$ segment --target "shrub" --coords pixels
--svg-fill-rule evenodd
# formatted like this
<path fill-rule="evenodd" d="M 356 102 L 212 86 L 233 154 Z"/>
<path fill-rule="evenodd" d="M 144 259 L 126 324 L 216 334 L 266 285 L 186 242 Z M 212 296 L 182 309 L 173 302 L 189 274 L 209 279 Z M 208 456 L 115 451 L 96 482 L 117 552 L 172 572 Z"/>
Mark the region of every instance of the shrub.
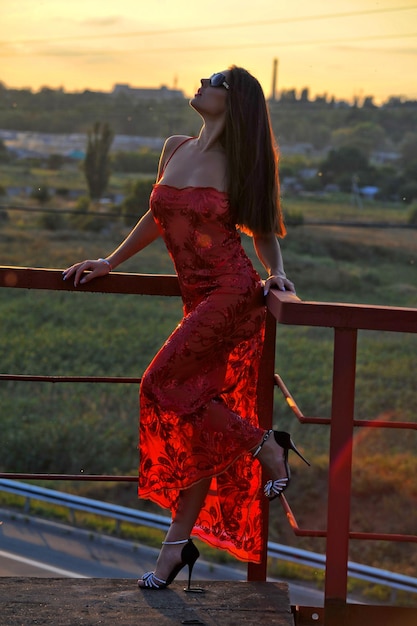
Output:
<path fill-rule="evenodd" d="M 69 189 L 66 187 L 57 187 L 55 191 L 56 196 L 59 196 L 63 198 L 67 198 L 69 194 Z"/>
<path fill-rule="evenodd" d="M 288 226 L 298 226 L 303 224 L 304 222 L 304 216 L 302 212 L 300 211 L 285 211 L 285 224 Z"/>
<path fill-rule="evenodd" d="M 134 152 L 124 152 L 120 151 L 111 156 L 111 160 L 114 170 L 118 172 L 131 172 L 136 173 L 140 172 L 155 175 L 158 168 L 159 156 L 159 152 L 144 147 Z"/>
<path fill-rule="evenodd" d="M 105 227 L 106 223 L 105 218 L 98 215 L 89 213 L 90 205 L 90 200 L 88 196 L 80 196 L 76 203 L 75 212 L 69 216 L 69 223 L 74 229 L 82 231 L 100 232 Z"/>
<path fill-rule="evenodd" d="M 99 232 L 105 228 L 106 224 L 106 220 L 102 217 L 98 215 L 94 215 L 80 212 L 80 213 L 71 215 L 69 221 L 73 228 L 82 231 Z"/>
<path fill-rule="evenodd" d="M 76 211 L 82 212 L 86 212 L 89 210 L 90 204 L 90 200 L 88 196 L 81 196 L 77 199 L 75 209 L 76 207 Z"/>
<path fill-rule="evenodd" d="M 417 202 L 413 202 L 410 206 L 408 216 L 408 223 L 412 225 L 417 225 Z"/>
<path fill-rule="evenodd" d="M 41 186 L 37 186 L 33 187 L 30 197 L 38 201 L 40 204 L 44 204 L 48 202 L 50 198 L 50 195 L 48 187 L 44 185 L 39 185 Z"/>
<path fill-rule="evenodd" d="M 50 154 L 47 159 L 47 163 L 46 165 L 48 169 L 55 170 L 60 170 L 63 165 L 65 161 L 65 159 L 63 155 L 59 154 Z"/>
<path fill-rule="evenodd" d="M 126 225 L 131 226 L 135 224 L 139 218 L 145 214 L 149 206 L 149 198 L 154 180 L 153 177 L 136 181 L 129 191 L 129 195 L 124 199 L 122 206 L 122 214 Z"/>
<path fill-rule="evenodd" d="M 50 231 L 55 231 L 60 229 L 64 227 L 65 221 L 63 215 L 58 211 L 49 211 L 41 214 L 38 218 L 37 222 L 40 227 Z"/>
<path fill-rule="evenodd" d="M 413 181 L 407 181 L 404 185 L 401 190 L 401 196 L 403 200 L 406 204 L 410 204 L 415 200 L 417 200 L 417 182 Z"/>

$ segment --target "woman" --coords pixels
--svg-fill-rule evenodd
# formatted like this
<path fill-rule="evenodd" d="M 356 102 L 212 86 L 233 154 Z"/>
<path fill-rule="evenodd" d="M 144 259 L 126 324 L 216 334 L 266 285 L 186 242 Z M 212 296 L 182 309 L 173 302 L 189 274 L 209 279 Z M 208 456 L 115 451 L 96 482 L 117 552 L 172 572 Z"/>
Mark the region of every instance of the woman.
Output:
<path fill-rule="evenodd" d="M 64 280 L 73 277 L 75 285 L 86 283 L 109 272 L 161 235 L 175 264 L 184 304 L 184 318 L 155 357 L 143 376 L 140 389 L 140 456 L 139 495 L 171 510 L 173 518 L 154 571 L 146 573 L 138 582 L 139 588 L 164 589 L 186 564 L 189 568 L 189 588 L 192 569 L 199 553 L 190 538 L 191 532 L 210 544 L 227 550 L 239 559 L 259 562 L 261 553 L 259 492 L 261 471 L 257 458 L 271 476 L 263 491 L 270 500 L 280 495 L 289 483 L 288 449 L 297 451 L 288 433 L 267 431 L 259 428 L 256 412 L 256 386 L 264 331 L 265 309 L 264 296 L 271 287 L 294 292 L 293 283 L 286 278 L 277 237 L 285 234 L 280 208 L 277 157 L 264 95 L 258 81 L 244 69 L 234 66 L 201 81 L 201 86 L 189 103 L 202 118 L 203 124 L 198 137 L 173 136 L 166 140 L 161 156 L 157 181 L 150 197 L 150 208 L 121 245 L 105 259 L 89 260 L 73 265 L 64 272 Z M 257 255 L 268 272 L 268 279 L 263 283 L 243 250 L 236 226 L 252 236 Z"/>

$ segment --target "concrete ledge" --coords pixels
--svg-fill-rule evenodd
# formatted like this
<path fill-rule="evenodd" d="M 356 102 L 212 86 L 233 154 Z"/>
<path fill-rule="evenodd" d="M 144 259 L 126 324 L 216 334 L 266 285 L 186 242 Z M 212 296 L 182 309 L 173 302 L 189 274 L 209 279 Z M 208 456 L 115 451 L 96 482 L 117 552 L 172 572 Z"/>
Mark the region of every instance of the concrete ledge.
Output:
<path fill-rule="evenodd" d="M 161 591 L 140 591 L 134 579 L 94 579 L 0 578 L 0 624 L 7 626 L 28 626 L 43 624 L 55 626 L 90 626 L 96 625 L 139 626 L 177 626 L 181 624 L 194 624 L 202 626 L 238 626 L 266 624 L 270 626 L 294 626 L 287 585 L 283 583 L 253 582 L 219 582 L 205 581 L 192 584 L 204 587 L 204 594 L 184 593 L 184 583 L 176 580 L 168 589 Z"/>

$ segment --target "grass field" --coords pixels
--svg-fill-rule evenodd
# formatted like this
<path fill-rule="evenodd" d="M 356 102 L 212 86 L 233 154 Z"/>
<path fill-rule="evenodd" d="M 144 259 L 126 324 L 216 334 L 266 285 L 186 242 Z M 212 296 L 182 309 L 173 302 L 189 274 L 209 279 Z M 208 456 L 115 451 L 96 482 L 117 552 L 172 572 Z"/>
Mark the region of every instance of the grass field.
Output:
<path fill-rule="evenodd" d="M 51 189 L 61 188 L 74 189 L 84 189 L 87 196 L 87 187 L 84 175 L 81 169 L 75 165 L 67 165 L 58 170 L 51 170 L 43 168 L 20 165 L 15 163 L 10 165 L 2 164 L 2 169 L 0 183 L 3 187 L 13 186 L 18 187 L 22 186 L 31 188 L 35 186 L 45 186 Z M 109 192 L 113 192 L 122 189 L 126 182 L 139 178 L 136 174 L 118 174 L 111 177 Z"/>
<path fill-rule="evenodd" d="M 153 355 L 181 318 L 181 304 L 178 299 L 27 291 L 0 289 L 1 372 L 9 373 L 140 376 Z M 136 473 L 137 459 L 137 386 L 88 385 L 3 382 L 0 388 L 1 423 L 0 462 L 3 471 Z M 400 228 L 361 228 L 304 224 L 290 229 L 282 245 L 287 273 L 295 282 L 300 299 L 417 307 L 416 231 Z M 417 529 L 416 432 L 373 431 L 362 429 L 355 435 L 352 522 L 355 530 L 412 533 Z M 398 333 L 363 332 L 359 333 L 356 408 L 357 418 L 415 421 L 417 406 L 415 387 L 417 337 Z M 106 256 L 128 231 L 117 221 L 98 234 L 64 229 L 51 232 L 37 228 L 36 217 L 13 212 L 10 220 L 0 226 L 0 256 L 2 265 L 64 268 L 76 260 Z M 306 415 L 330 415 L 333 335 L 330 329 L 299 327 L 279 327 L 277 342 L 277 368 Z M 288 429 L 314 464 L 309 470 L 293 460 L 294 479 L 288 497 L 300 525 L 322 529 L 326 524 L 328 430 L 322 426 L 298 426 L 277 392 L 274 419 L 281 429 Z M 352 542 L 350 559 L 417 576 L 417 557 L 407 544 L 385 544 L 378 542 Z M 308 219 L 350 220 L 360 212 L 348 203 L 291 199 L 287 210 L 300 211 Z M 128 261 L 120 271 L 151 273 L 173 273 L 172 264 L 159 240 L 139 256 Z M 321 540 L 294 538 L 278 505 L 272 510 L 271 539 L 318 551 L 324 548 Z M 115 489 L 86 485 L 77 488 L 86 494 L 137 507 L 134 486 Z M 382 222 L 405 221 L 405 208 L 372 206 L 363 208 L 360 218 Z M 243 241 L 258 268 L 249 239 Z"/>

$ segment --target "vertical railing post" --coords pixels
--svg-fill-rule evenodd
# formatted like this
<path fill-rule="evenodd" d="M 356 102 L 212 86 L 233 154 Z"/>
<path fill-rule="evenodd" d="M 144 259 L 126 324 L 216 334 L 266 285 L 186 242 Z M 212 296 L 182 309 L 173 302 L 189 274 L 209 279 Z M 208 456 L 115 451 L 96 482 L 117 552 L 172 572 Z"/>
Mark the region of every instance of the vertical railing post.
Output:
<path fill-rule="evenodd" d="M 346 615 L 347 571 L 349 544 L 350 503 L 352 462 L 352 451 L 355 387 L 357 330 L 353 329 L 335 328 L 331 422 L 330 439 L 330 455 L 328 501 L 325 594 L 325 626 L 342 626 Z"/>
<path fill-rule="evenodd" d="M 275 354 L 276 332 L 276 321 L 273 315 L 267 310 L 265 333 L 265 338 L 261 360 L 257 390 L 257 404 L 260 426 L 266 429 L 272 428 L 273 418 L 274 390 Z M 262 511 L 262 558 L 261 563 L 257 564 L 248 562 L 247 575 L 247 581 L 265 581 L 267 574 L 267 549 L 269 529 L 269 501 L 264 497 L 261 501 Z"/>

